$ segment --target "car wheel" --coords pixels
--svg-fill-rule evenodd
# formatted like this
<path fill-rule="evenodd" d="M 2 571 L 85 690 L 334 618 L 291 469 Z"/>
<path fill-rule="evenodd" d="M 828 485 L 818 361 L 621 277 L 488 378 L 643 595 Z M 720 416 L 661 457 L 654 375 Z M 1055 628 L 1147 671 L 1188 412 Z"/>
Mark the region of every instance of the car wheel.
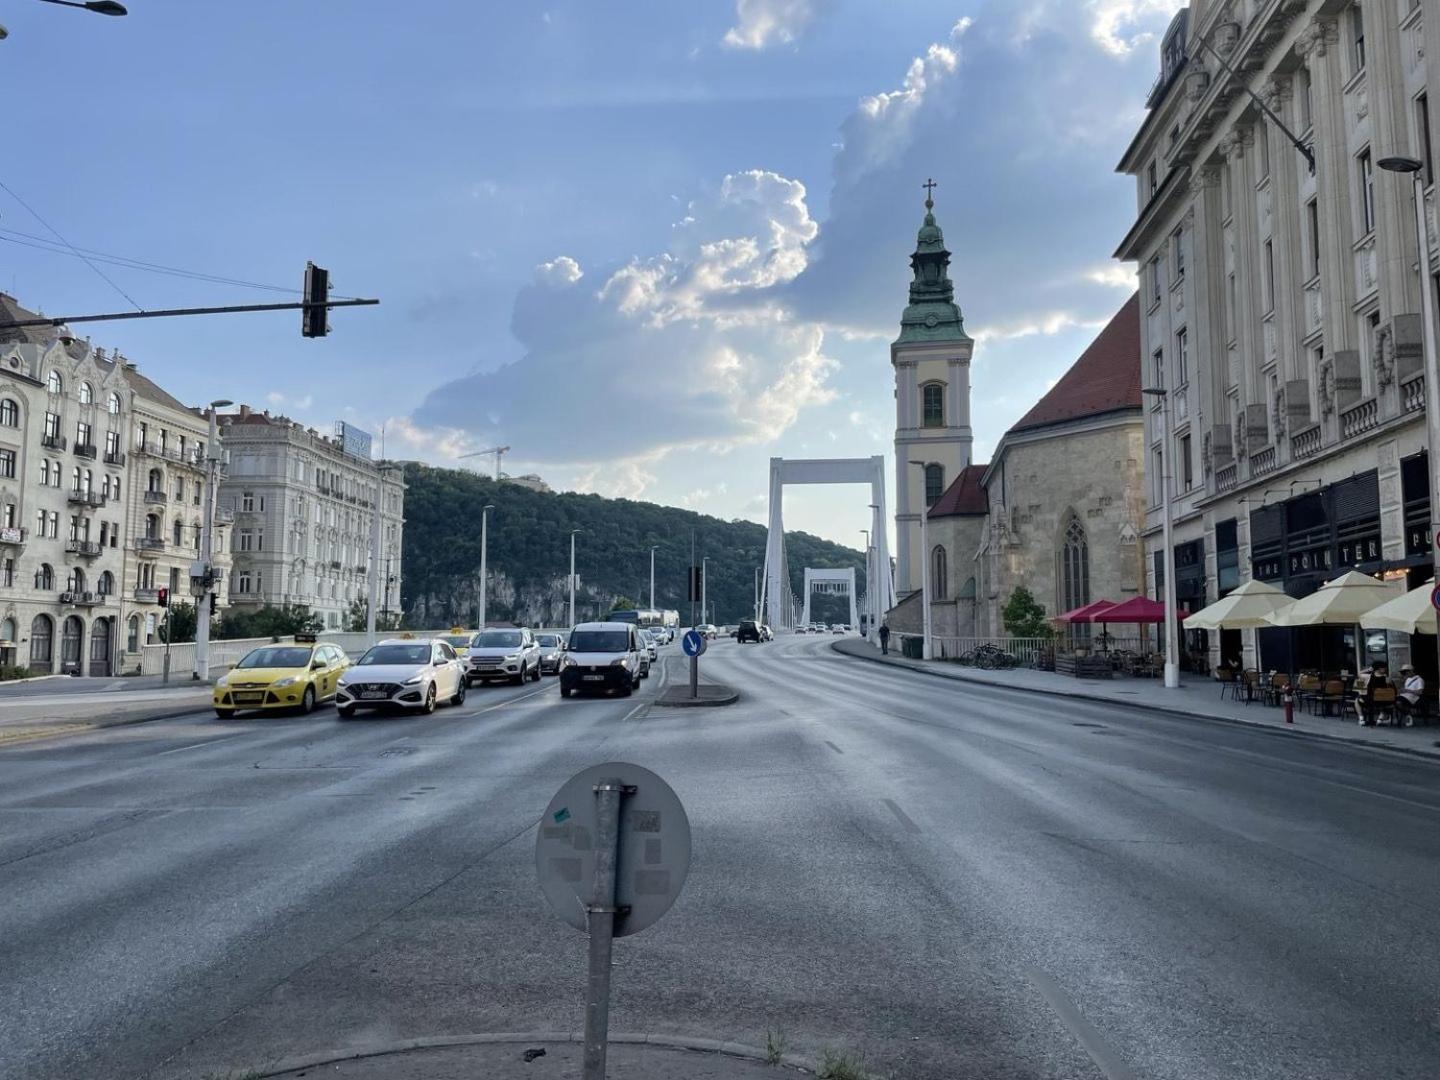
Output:
<path fill-rule="evenodd" d="M 433 681 L 427 688 L 422 711 L 425 714 L 433 714 L 437 706 L 437 694 Z"/>
<path fill-rule="evenodd" d="M 356 710 L 354 706 L 337 706 L 337 713 L 340 718 L 348 720 L 354 717 Z"/>
<path fill-rule="evenodd" d="M 541 681 L 542 675 L 541 667 L 538 660 L 534 667 L 532 678 L 532 681 L 539 682 Z"/>
<path fill-rule="evenodd" d="M 465 700 L 467 691 L 467 685 L 466 680 L 462 679 L 458 681 L 456 692 L 452 698 L 450 704 L 454 706 L 459 706 L 463 704 Z"/>
<path fill-rule="evenodd" d="M 510 677 L 509 681 L 513 685 L 522 685 L 526 679 L 526 674 L 523 668 L 520 672 Z"/>
<path fill-rule="evenodd" d="M 636 681 L 627 681 L 624 686 L 621 687 L 621 691 L 622 696 L 628 697 L 632 695 L 636 686 Z"/>
<path fill-rule="evenodd" d="M 227 720 L 235 717 L 236 709 L 216 708 L 214 711 L 218 719 Z"/>
<path fill-rule="evenodd" d="M 562 685 L 560 689 L 560 694 L 562 698 L 568 698 L 572 695 L 572 690 Z"/>
<path fill-rule="evenodd" d="M 309 714 L 315 709 L 316 697 L 313 685 L 306 687 L 299 707 L 301 714 Z"/>

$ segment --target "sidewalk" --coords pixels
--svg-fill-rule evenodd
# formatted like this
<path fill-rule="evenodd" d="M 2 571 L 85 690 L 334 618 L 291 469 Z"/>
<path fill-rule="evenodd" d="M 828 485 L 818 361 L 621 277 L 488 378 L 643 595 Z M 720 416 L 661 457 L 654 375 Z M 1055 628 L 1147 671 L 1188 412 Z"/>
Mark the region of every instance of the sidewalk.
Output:
<path fill-rule="evenodd" d="M 157 686 L 78 692 L 56 692 L 10 696 L 0 694 L 0 745 L 31 739 L 77 733 L 210 710 L 213 693 L 208 685 L 199 685 L 188 681 L 168 687 Z M 47 687 L 64 686 L 58 679 L 39 684 Z"/>
<path fill-rule="evenodd" d="M 882 656 L 880 650 L 863 639 L 847 638 L 832 643 L 832 648 L 843 655 L 914 670 L 933 677 L 1152 710 L 1194 719 L 1243 724 L 1275 731 L 1380 748 L 1440 760 L 1440 727 L 1360 727 L 1353 715 L 1348 718 L 1322 717 L 1296 711 L 1294 725 L 1285 725 L 1281 708 L 1220 699 L 1220 688 L 1212 679 L 1182 676 L 1181 688 L 1168 691 L 1156 680 L 1119 677 L 1109 680 L 1081 680 L 1070 676 L 1024 668 L 999 671 L 982 670 L 947 661 L 919 661 L 895 655 Z"/>

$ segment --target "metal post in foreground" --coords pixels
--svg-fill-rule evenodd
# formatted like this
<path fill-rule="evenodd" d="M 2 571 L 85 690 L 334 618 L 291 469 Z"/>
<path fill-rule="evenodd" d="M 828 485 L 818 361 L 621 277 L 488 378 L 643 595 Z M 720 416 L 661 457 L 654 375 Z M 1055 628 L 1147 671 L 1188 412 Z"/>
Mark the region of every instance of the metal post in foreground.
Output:
<path fill-rule="evenodd" d="M 920 467 L 922 471 L 922 508 L 920 514 L 921 567 L 923 631 L 922 648 L 922 658 L 928 660 L 933 658 L 932 647 L 932 621 L 931 602 L 930 557 L 928 542 L 928 505 L 925 505 L 924 478 L 925 462 L 910 460 L 909 464 Z"/>
<path fill-rule="evenodd" d="M 620 802 L 627 789 L 619 778 L 604 778 L 594 785 L 596 808 L 596 833 L 594 839 L 594 872 L 590 902 L 586 906 L 589 943 L 583 1067 L 583 1080 L 605 1080 L 614 921 Z"/>
<path fill-rule="evenodd" d="M 233 404 L 230 400 L 221 399 L 210 402 L 208 412 L 209 425 L 205 465 L 205 484 L 200 557 L 204 587 L 199 600 L 192 678 L 196 680 L 209 680 L 210 596 L 214 588 L 213 551 L 213 539 L 215 508 L 217 499 L 216 478 L 221 457 L 218 429 L 218 409 Z"/>
<path fill-rule="evenodd" d="M 483 631 L 486 627 L 488 591 L 488 570 L 487 566 L 488 550 L 488 513 L 495 508 L 493 504 L 486 504 L 482 509 L 482 536 L 477 624 L 476 631 Z M 573 576 L 573 534 L 572 537 L 572 566 L 571 571 Z M 572 588 L 572 627 L 573 625 L 573 586 Z"/>
<path fill-rule="evenodd" d="M 576 624 L 576 598 L 575 551 L 575 536 L 583 530 L 575 529 L 570 531 L 570 563 L 569 586 L 569 626 L 572 630 Z"/>
<path fill-rule="evenodd" d="M 1162 386 L 1142 389 L 1142 394 L 1159 398 L 1161 406 L 1162 551 L 1162 561 L 1165 615 L 1165 653 L 1163 686 L 1168 689 L 1179 688 L 1177 614 L 1173 535 L 1172 477 L 1168 389 Z"/>
<path fill-rule="evenodd" d="M 171 657 L 170 608 L 167 604 L 164 629 L 165 637 L 165 650 L 163 658 L 163 666 L 162 683 L 168 683 L 170 678 L 171 664 Z"/>
<path fill-rule="evenodd" d="M 381 515 L 384 496 L 383 483 L 377 469 L 377 480 L 371 513 L 371 527 L 366 622 L 366 636 L 367 646 L 373 646 L 378 639 L 377 628 L 378 591 L 380 570 L 381 532 Z"/>

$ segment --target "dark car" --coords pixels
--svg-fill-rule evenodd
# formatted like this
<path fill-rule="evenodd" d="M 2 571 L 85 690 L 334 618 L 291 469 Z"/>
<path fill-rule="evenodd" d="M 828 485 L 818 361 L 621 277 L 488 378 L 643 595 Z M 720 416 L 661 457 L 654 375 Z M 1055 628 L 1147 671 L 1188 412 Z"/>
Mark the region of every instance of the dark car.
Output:
<path fill-rule="evenodd" d="M 762 641 L 762 634 L 756 622 L 752 620 L 744 620 L 738 626 L 736 633 L 737 643 L 753 642 L 758 643 Z"/>

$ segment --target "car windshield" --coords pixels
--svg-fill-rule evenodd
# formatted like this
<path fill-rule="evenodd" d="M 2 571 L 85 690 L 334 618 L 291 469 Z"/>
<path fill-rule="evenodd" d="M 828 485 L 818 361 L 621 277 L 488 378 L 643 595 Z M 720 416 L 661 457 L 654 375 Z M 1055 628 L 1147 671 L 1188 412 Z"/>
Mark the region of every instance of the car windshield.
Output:
<path fill-rule="evenodd" d="M 540 646 L 544 648 L 557 648 L 560 644 L 560 639 L 558 635 L 552 634 L 542 634 L 537 637 L 537 641 Z"/>
<path fill-rule="evenodd" d="M 624 630 L 576 630 L 571 633 L 570 650 L 574 652 L 614 653 L 627 651 L 629 647 L 629 633 Z"/>
<path fill-rule="evenodd" d="M 358 661 L 358 665 L 419 665 L 428 663 L 431 655 L 431 646 L 427 643 L 419 644 L 385 644 L 374 646 Z"/>
<path fill-rule="evenodd" d="M 245 656 L 236 666 L 243 669 L 272 668 L 298 668 L 307 666 L 310 662 L 313 650 L 303 647 L 272 647 L 257 649 Z"/>
<path fill-rule="evenodd" d="M 471 645 L 478 647 L 517 647 L 521 645 L 522 636 L 519 630 L 487 630 L 475 636 Z"/>

